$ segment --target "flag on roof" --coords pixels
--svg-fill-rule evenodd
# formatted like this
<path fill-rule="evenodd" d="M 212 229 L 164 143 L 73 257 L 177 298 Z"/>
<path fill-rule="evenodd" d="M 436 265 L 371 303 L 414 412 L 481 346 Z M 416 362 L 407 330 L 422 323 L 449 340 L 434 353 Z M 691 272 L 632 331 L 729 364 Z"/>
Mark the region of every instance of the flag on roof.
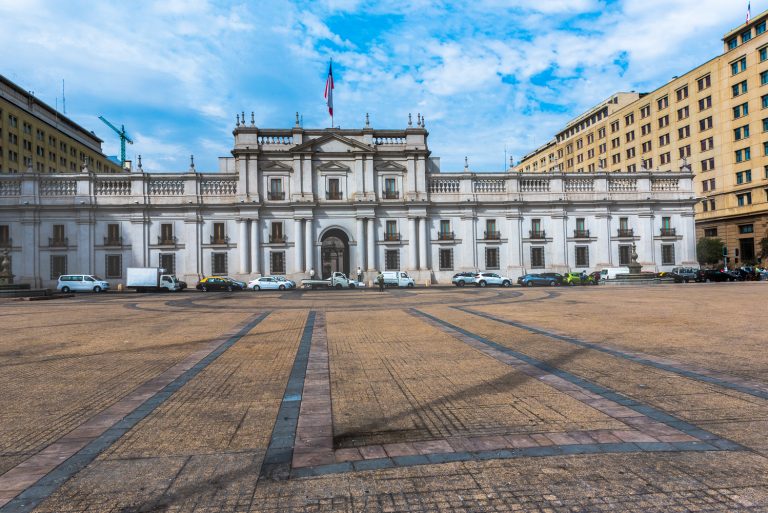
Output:
<path fill-rule="evenodd" d="M 329 64 L 328 76 L 326 81 L 324 97 L 328 107 L 329 113 L 333 118 L 333 94 L 334 84 L 332 70 L 332 59 Z"/>

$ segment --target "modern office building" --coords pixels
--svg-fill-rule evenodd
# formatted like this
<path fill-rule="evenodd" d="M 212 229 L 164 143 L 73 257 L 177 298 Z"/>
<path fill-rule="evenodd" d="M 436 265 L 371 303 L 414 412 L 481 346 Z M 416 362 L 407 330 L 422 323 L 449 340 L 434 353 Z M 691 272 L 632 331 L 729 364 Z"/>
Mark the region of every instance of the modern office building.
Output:
<path fill-rule="evenodd" d="M 752 262 L 760 257 L 759 242 L 768 235 L 768 35 L 766 31 L 768 12 L 763 12 L 749 23 L 727 33 L 723 39 L 724 53 L 648 93 L 618 93 L 570 122 L 548 143 L 523 157 L 514 170 L 524 173 L 550 173 L 557 170 L 565 173 L 640 172 L 646 170 L 657 172 L 676 172 L 689 166 L 695 175 L 697 237 L 719 237 L 727 245 L 731 265 Z"/>
<path fill-rule="evenodd" d="M 101 146 L 102 140 L 55 109 L 42 102 L 30 92 L 23 89 L 0 74 L 0 174 L 12 174 L 28 172 L 45 173 L 74 173 L 80 171 L 87 159 L 89 169 L 97 173 L 115 173 L 122 172 L 120 164 L 113 161 L 103 154 Z"/>
<path fill-rule="evenodd" d="M 232 156 L 220 158 L 220 172 L 200 173 L 192 165 L 187 173 L 145 173 L 140 162 L 133 172 L 116 175 L 89 172 L 54 174 L 34 172 L 0 176 L 0 250 L 8 250 L 16 280 L 51 287 L 63 273 L 94 273 L 119 284 L 130 266 L 161 266 L 194 284 L 203 275 L 228 274 L 242 279 L 265 274 L 285 274 L 300 280 L 313 269 L 323 277 L 335 270 L 354 274 L 359 266 L 369 281 L 381 270 L 407 270 L 420 283 L 449 283 L 455 271 L 491 270 L 515 278 L 526 272 L 591 270 L 628 263 L 633 245 L 645 270 L 658 271 L 695 262 L 692 176 L 689 172 L 553 173 L 537 176 L 514 172 L 476 173 L 467 168 L 461 173 L 442 173 L 428 146 L 428 133 L 421 119 L 401 130 L 377 130 L 367 124 L 361 129 L 306 129 L 298 126 L 286 129 L 262 129 L 237 119 Z"/>

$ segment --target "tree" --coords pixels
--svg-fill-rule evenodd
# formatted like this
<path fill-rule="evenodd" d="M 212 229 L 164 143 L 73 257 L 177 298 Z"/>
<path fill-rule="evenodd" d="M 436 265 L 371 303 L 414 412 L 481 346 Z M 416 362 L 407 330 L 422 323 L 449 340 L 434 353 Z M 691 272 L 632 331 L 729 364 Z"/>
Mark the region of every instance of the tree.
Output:
<path fill-rule="evenodd" d="M 759 243 L 761 250 L 761 255 L 762 259 L 764 259 L 768 258 L 768 236 L 762 238 L 759 242 Z"/>
<path fill-rule="evenodd" d="M 697 256 L 700 264 L 715 264 L 719 262 L 723 259 L 723 250 L 724 244 L 720 238 L 704 237 L 697 242 Z"/>

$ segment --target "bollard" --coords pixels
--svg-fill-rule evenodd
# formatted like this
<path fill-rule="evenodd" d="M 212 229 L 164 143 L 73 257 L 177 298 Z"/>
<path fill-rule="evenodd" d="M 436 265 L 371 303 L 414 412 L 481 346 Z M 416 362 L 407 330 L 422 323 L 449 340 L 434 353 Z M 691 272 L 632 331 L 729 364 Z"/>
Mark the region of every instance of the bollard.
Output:
<path fill-rule="evenodd" d="M 123 284 L 121 283 L 120 282 L 117 286 L 117 291 L 119 292 L 123 292 L 124 290 Z"/>

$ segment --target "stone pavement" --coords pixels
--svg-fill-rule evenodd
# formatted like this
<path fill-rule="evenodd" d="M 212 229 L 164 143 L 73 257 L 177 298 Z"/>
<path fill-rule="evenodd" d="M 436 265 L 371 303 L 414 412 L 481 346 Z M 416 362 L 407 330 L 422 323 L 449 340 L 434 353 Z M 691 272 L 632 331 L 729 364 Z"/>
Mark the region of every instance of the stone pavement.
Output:
<path fill-rule="evenodd" d="M 0 512 L 283 511 L 478 511 L 590 512 L 595 511 L 768 511 L 768 329 L 733 324 L 735 312 L 754 319 L 768 289 L 763 283 L 548 289 L 431 289 L 375 291 L 300 291 L 280 293 L 109 294 L 38 303 L 0 302 L 0 487 Z"/>

